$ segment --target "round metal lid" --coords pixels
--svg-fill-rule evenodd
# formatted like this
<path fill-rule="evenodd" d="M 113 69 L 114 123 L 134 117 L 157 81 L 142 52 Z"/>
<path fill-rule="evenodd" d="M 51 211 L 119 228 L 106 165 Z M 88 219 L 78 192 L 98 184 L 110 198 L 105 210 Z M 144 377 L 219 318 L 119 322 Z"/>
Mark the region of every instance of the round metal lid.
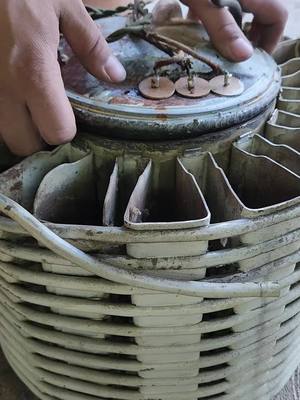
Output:
<path fill-rule="evenodd" d="M 62 73 L 66 89 L 79 123 L 87 130 L 104 136 L 124 139 L 147 140 L 162 140 L 195 137 L 208 132 L 227 128 L 244 122 L 264 111 L 276 97 L 280 88 L 280 71 L 273 59 L 262 50 L 256 49 L 252 58 L 244 63 L 232 63 L 220 56 L 206 39 L 200 24 L 186 24 L 180 24 L 157 28 L 165 36 L 176 39 L 222 67 L 240 81 L 244 90 L 232 96 L 221 95 L 211 91 L 209 95 L 200 98 L 184 97 L 174 90 L 174 95 L 166 99 L 156 100 L 143 97 L 139 90 L 140 82 L 151 75 L 155 61 L 168 58 L 166 54 L 140 39 L 133 39 L 127 36 L 111 44 L 111 49 L 127 69 L 127 80 L 119 85 L 100 82 L 85 71 L 71 51 L 66 43 L 62 42 L 62 50 L 68 60 L 62 67 Z M 127 24 L 127 17 L 112 17 L 98 20 L 105 37 Z M 197 75 L 208 80 L 214 78 L 209 67 L 199 61 L 193 61 L 193 68 Z M 182 71 L 175 65 L 168 67 L 169 78 L 176 82 L 182 75 Z"/>

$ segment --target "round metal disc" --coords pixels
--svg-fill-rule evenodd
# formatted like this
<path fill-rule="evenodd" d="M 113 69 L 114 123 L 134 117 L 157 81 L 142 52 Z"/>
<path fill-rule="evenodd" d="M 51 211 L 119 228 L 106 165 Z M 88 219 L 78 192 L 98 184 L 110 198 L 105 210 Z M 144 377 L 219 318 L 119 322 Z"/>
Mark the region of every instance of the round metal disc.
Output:
<path fill-rule="evenodd" d="M 235 77 L 230 77 L 229 80 L 229 84 L 225 87 L 224 80 L 224 75 L 219 75 L 211 80 L 209 83 L 211 90 L 216 94 L 218 94 L 224 96 L 236 96 L 241 95 L 244 91 L 245 88 L 243 82 L 239 79 Z"/>
<path fill-rule="evenodd" d="M 200 98 L 206 96 L 210 93 L 210 89 L 209 82 L 201 78 L 195 77 L 194 80 L 194 87 L 191 91 L 188 87 L 188 81 L 187 77 L 181 77 L 175 84 L 176 92 L 181 95 L 188 98 Z"/>
<path fill-rule="evenodd" d="M 165 92 L 161 100 L 146 99 L 138 89 L 140 82 L 151 74 L 156 62 L 169 57 L 151 44 L 141 39 L 134 39 L 127 35 L 120 40 L 110 44 L 112 51 L 117 55 L 127 71 L 127 76 L 125 82 L 117 83 L 99 81 L 85 70 L 65 40 L 61 39 L 61 51 L 68 56 L 69 61 L 61 67 L 65 87 L 78 121 L 85 129 L 98 135 L 104 134 L 110 137 L 125 139 L 147 140 L 186 139 L 240 124 L 264 111 L 277 96 L 280 86 L 280 70 L 272 58 L 262 50 L 255 49 L 253 56 L 243 63 L 231 63 L 216 52 L 215 48 L 203 38 L 203 27 L 198 23 L 194 25 L 181 23 L 173 26 L 158 27 L 157 32 L 172 39 L 179 41 L 206 57 L 226 71 L 243 82 L 245 89 L 241 96 L 206 96 L 198 98 L 188 98 L 180 95 L 172 96 L 174 84 L 168 98 Z M 106 37 L 117 30 L 122 29 L 131 21 L 126 17 L 114 16 L 96 21 Z M 193 61 L 193 71 L 197 77 L 210 72 L 210 69 L 200 62 Z M 182 70 L 176 65 L 170 65 L 166 69 L 174 83 L 181 76 Z M 155 99 L 159 92 L 155 90 Z"/>
<path fill-rule="evenodd" d="M 146 98 L 154 100 L 160 100 L 167 99 L 174 95 L 175 91 L 175 86 L 173 82 L 169 79 L 165 77 L 160 77 L 159 82 L 159 87 L 152 87 L 153 77 L 149 77 L 141 81 L 139 85 L 139 89 L 142 95 Z"/>

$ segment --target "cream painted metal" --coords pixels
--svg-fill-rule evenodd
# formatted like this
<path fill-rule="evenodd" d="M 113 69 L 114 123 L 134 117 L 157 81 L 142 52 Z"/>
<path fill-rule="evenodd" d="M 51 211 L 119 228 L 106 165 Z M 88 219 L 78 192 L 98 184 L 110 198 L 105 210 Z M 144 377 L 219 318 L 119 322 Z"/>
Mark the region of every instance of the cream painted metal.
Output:
<path fill-rule="evenodd" d="M 0 342 L 7 359 L 24 383 L 42 400 L 208 400 L 270 400 L 290 378 L 300 361 L 300 193 L 299 114 L 291 114 L 279 98 L 278 108 L 264 129 L 249 131 L 229 146 L 166 152 L 169 156 L 162 160 L 155 151 L 138 154 L 120 154 L 119 149 L 91 145 L 81 146 L 84 140 L 30 157 L 0 174 Z M 294 56 L 299 42 L 288 42 L 277 56 L 282 64 Z M 298 80 L 283 79 L 296 89 Z"/>

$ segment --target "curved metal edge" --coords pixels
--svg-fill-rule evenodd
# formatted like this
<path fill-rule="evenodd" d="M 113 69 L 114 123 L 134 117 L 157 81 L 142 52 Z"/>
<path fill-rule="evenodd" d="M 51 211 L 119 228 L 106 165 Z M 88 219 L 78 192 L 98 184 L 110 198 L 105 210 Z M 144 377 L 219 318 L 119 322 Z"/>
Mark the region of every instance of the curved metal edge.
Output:
<path fill-rule="evenodd" d="M 117 268 L 101 262 L 95 258 L 90 256 L 79 250 L 59 237 L 39 221 L 25 209 L 4 195 L 0 194 L 0 211 L 14 220 L 26 230 L 37 240 L 47 248 L 65 258 L 83 269 L 91 272 L 105 279 L 120 283 L 128 284 L 137 287 L 171 293 L 180 294 L 196 297 L 216 298 L 239 297 L 280 297 L 280 285 L 273 282 L 262 282 L 232 283 L 228 284 L 222 283 L 195 282 L 186 282 L 155 278 L 145 275 L 140 275 Z"/>

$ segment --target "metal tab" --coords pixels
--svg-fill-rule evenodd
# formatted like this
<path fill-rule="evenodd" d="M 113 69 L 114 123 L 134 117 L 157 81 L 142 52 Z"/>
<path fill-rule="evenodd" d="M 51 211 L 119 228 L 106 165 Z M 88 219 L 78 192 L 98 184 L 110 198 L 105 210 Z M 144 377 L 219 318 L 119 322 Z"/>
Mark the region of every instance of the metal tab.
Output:
<path fill-rule="evenodd" d="M 113 171 L 111 175 L 103 206 L 103 226 L 123 226 L 124 222 L 124 214 L 130 197 L 133 191 L 139 177 L 145 168 L 148 162 L 147 158 L 139 157 L 129 157 L 125 155 L 117 158 Z"/>
<path fill-rule="evenodd" d="M 244 137 L 236 142 L 236 146 L 240 149 L 254 155 L 260 155 L 265 156 L 275 161 L 281 165 L 285 167 L 296 174 L 300 176 L 300 153 L 288 146 L 283 144 L 275 144 L 270 141 L 259 135 L 255 134 L 254 136 L 249 135 L 248 137 Z"/>
<path fill-rule="evenodd" d="M 265 156 L 253 155 L 241 149 L 234 145 L 232 149 L 231 161 L 229 171 L 229 180 L 233 188 L 244 206 L 242 216 L 249 218 L 265 215 L 299 204 L 300 200 L 300 177 L 290 171 L 276 162 Z"/>
<path fill-rule="evenodd" d="M 69 223 L 85 225 L 97 225 L 101 224 L 101 220 L 100 205 L 98 201 L 96 181 L 96 175 L 94 170 L 93 155 L 89 155 L 76 162 L 72 163 L 65 163 L 54 168 L 45 176 L 39 186 L 34 203 L 34 215 L 41 220 L 57 223 Z"/>
<path fill-rule="evenodd" d="M 33 155 L 27 158 L 18 164 L 12 167 L 6 171 L 0 174 L 0 191 L 19 203 L 29 210 L 33 210 L 33 204 L 36 192 L 42 179 L 49 171 L 63 163 L 67 162 L 71 159 L 75 160 L 83 157 L 85 152 L 69 145 L 65 145 L 52 152 L 41 152 Z"/>
<path fill-rule="evenodd" d="M 126 227 L 140 231 L 145 230 L 159 230 L 182 229 L 204 226 L 210 223 L 210 213 L 200 189 L 193 176 L 187 171 L 178 159 L 176 162 L 172 161 L 161 163 L 156 163 L 150 162 L 143 173 L 140 177 L 129 201 L 124 218 Z M 205 252 L 207 248 L 207 241 L 200 242 L 186 243 L 182 246 L 178 247 L 178 243 L 133 244 L 127 245 L 127 253 L 136 258 L 147 257 L 163 257 L 180 256 L 198 254 Z M 189 192 L 189 196 L 185 195 Z"/>
<path fill-rule="evenodd" d="M 275 110 L 271 118 L 267 123 L 265 132 L 266 138 L 273 142 L 277 144 L 285 144 L 299 152 L 300 150 L 300 115 L 290 113 L 285 111 Z"/>
<path fill-rule="evenodd" d="M 282 88 L 282 92 L 280 93 L 279 98 L 277 104 L 278 109 L 284 111 L 295 114 L 300 115 L 300 88 Z"/>
<path fill-rule="evenodd" d="M 287 40 L 280 42 L 280 43 L 277 47 L 277 48 L 273 54 L 273 56 L 276 62 L 280 65 L 281 65 L 285 63 L 290 60 L 300 57 L 300 39 L 289 39 L 291 40 Z"/>
<path fill-rule="evenodd" d="M 282 77 L 282 85 L 283 87 L 294 88 L 300 88 L 300 67 L 297 71 L 289 75 L 286 75 Z"/>

